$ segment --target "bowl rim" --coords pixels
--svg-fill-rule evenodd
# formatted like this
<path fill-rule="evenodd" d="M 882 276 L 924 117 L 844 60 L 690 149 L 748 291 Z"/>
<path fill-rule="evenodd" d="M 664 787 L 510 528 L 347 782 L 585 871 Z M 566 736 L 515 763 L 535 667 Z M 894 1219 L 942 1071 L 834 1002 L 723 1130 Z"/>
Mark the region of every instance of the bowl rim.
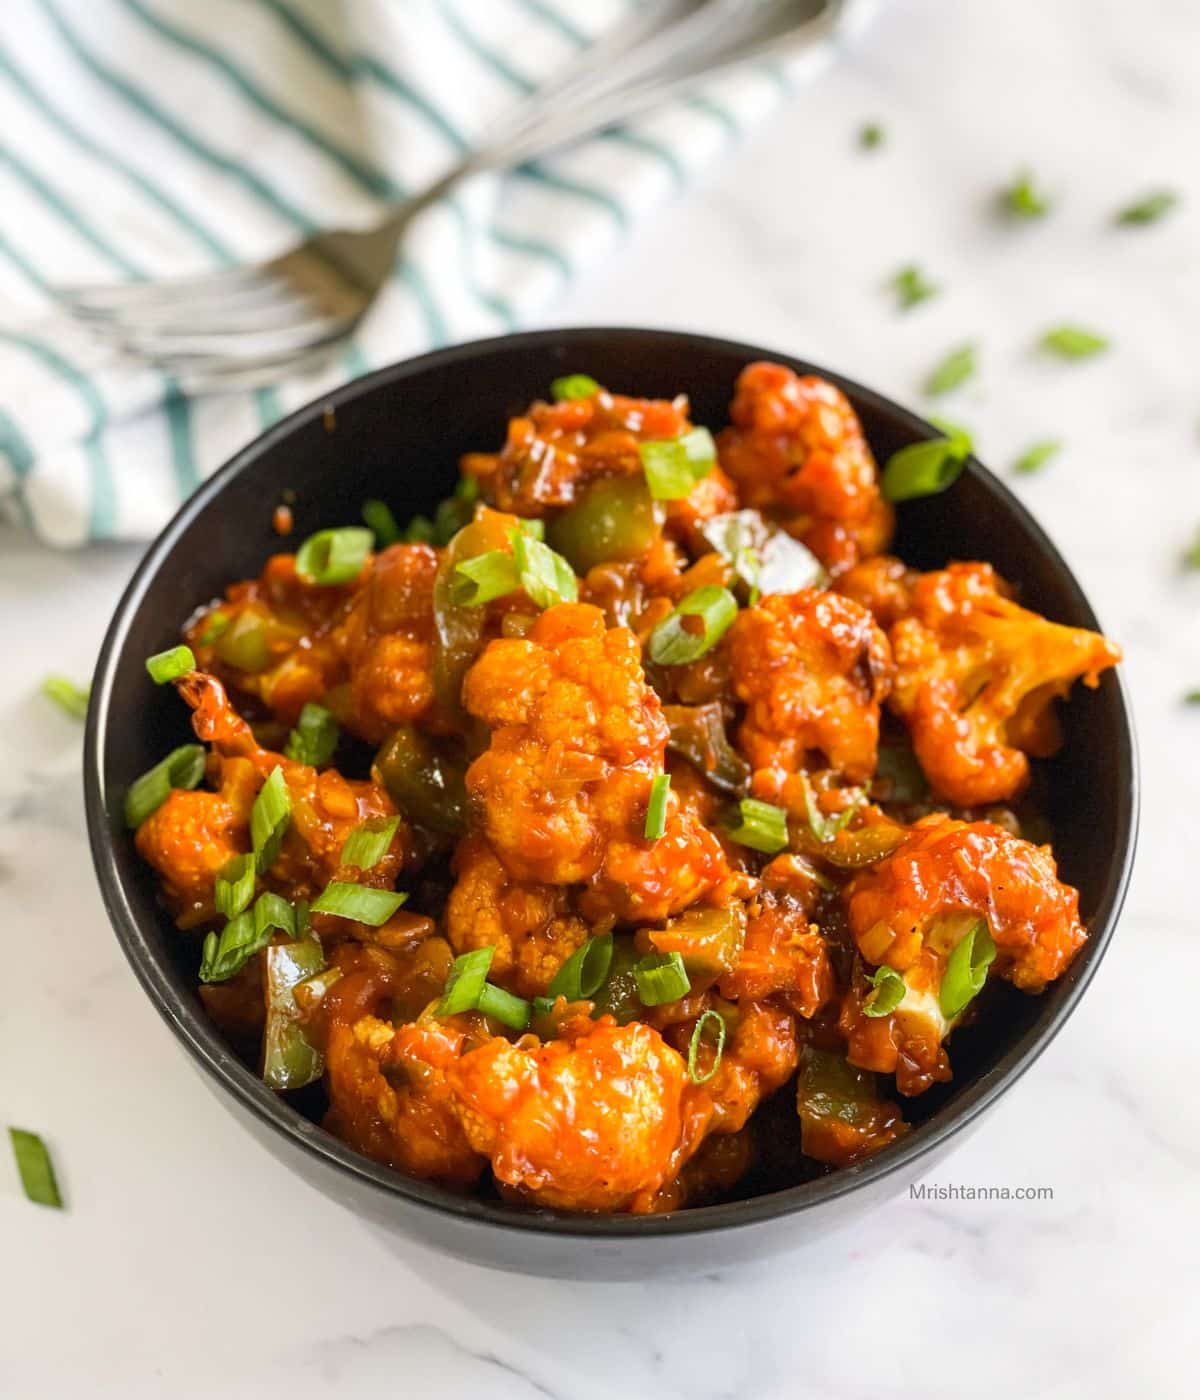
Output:
<path fill-rule="evenodd" d="M 939 435 L 933 424 L 856 381 L 795 356 L 703 333 L 618 326 L 543 329 L 465 342 L 391 364 L 346 383 L 289 414 L 245 446 L 203 483 L 182 505 L 146 551 L 120 599 L 99 653 L 86 724 L 84 752 L 85 806 L 91 851 L 105 907 L 123 952 L 151 1002 L 199 1068 L 258 1121 L 337 1174 L 376 1189 L 396 1202 L 519 1235 L 532 1233 L 583 1239 L 628 1239 L 701 1234 L 747 1226 L 811 1210 L 864 1187 L 905 1174 L 972 1123 L 1031 1067 L 1065 1025 L 1104 958 L 1126 896 L 1136 849 L 1139 812 L 1138 760 L 1128 690 L 1120 667 L 1113 670 L 1119 726 L 1117 808 L 1119 855 L 1109 870 L 1089 931 L 1088 953 L 1049 1019 L 1028 1028 L 990 1070 L 965 1087 L 953 1104 L 896 1145 L 858 1165 L 761 1196 L 656 1215 L 579 1215 L 552 1209 L 522 1209 L 455 1194 L 377 1163 L 330 1135 L 262 1085 L 225 1044 L 196 1001 L 180 996 L 165 965 L 156 957 L 118 875 L 104 777 L 106 741 L 116 671 L 131 625 L 150 587 L 190 523 L 234 479 L 298 427 L 382 386 L 431 370 L 448 370 L 502 351 L 586 345 L 600 339 L 666 345 L 680 354 L 708 351 L 754 360 L 773 360 L 832 381 L 854 401 L 886 415 L 919 440 Z M 1100 630 L 1096 616 L 1071 569 L 1028 509 L 998 477 L 972 456 L 967 469 L 1021 526 L 1033 547 L 1055 567 L 1089 627 Z"/>

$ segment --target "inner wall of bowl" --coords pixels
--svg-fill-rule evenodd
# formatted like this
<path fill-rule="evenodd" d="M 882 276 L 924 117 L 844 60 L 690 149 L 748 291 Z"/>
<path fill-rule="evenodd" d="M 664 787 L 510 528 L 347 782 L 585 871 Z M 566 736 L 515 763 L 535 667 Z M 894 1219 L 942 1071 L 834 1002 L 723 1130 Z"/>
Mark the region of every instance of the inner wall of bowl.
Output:
<path fill-rule="evenodd" d="M 499 448 L 507 422 L 563 372 L 587 372 L 615 390 L 641 396 L 690 395 L 693 420 L 716 429 L 726 424 L 735 377 L 751 355 L 724 344 L 662 334 L 570 333 L 548 345 L 509 341 L 439 359 L 427 367 L 381 374 L 346 392 L 332 413 L 316 410 L 247 453 L 245 468 L 214 483 L 221 491 L 200 503 L 150 583 L 131 625 L 115 679 L 105 774 L 119 875 L 150 941 L 151 954 L 183 997 L 196 1003 L 192 958 L 157 902 L 153 879 L 120 826 L 119 799 L 131 779 L 191 735 L 186 712 L 173 693 L 147 684 L 142 658 L 175 642 L 183 622 L 195 608 L 221 595 L 228 582 L 257 574 L 269 554 L 294 547 L 317 528 L 361 522 L 361 504 L 372 496 L 386 500 L 399 520 L 430 509 L 450 491 L 462 453 Z M 910 564 L 931 569 L 954 559 L 985 558 L 1018 587 L 1022 601 L 1060 622 L 1088 626 L 1093 621 L 1078 590 L 992 480 L 969 474 L 943 496 L 901 507 L 896 549 Z M 1119 804 L 1098 805 L 1092 795 L 1113 790 L 1119 763 L 1112 740 L 1121 730 L 1119 697 L 1111 681 L 1063 709 L 1065 748 L 1051 765 L 1049 813 L 1062 875 L 1079 888 L 1085 919 L 1107 898 L 1111 886 L 1110 853 L 1118 849 Z M 1081 969 L 1078 960 L 1074 971 L 1039 999 L 997 988 L 993 1014 L 955 1038 L 955 1081 L 905 1104 L 906 1118 L 921 1123 L 954 1099 L 1039 1020 L 1050 1020 Z M 850 391 L 879 461 L 915 436 L 913 420 L 873 398 Z M 296 524 L 292 538 L 282 542 L 271 529 L 272 509 L 287 498 Z M 748 1195 L 789 1185 L 770 1170 L 749 1186 Z"/>

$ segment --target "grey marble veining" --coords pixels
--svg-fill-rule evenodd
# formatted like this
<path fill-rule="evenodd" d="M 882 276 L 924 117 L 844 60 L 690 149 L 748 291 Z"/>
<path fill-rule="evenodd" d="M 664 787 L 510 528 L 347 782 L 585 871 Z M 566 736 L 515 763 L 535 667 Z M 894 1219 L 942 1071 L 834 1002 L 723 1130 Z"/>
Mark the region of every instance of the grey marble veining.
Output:
<path fill-rule="evenodd" d="M 60 557 L 0 534 L 0 925 L 7 952 L 0 1016 L 0 1118 L 47 1134 L 71 1209 L 59 1215 L 26 1205 L 0 1152 L 0 1395 L 226 1398 L 376 1395 L 592 1400 L 610 1396 L 745 1400 L 992 1396 L 1114 1397 L 1194 1395 L 1200 1110 L 1193 1079 L 1200 716 L 1180 696 L 1200 683 L 1200 574 L 1184 575 L 1178 559 L 1200 524 L 1200 174 L 1200 8 L 1191 0 L 895 0 L 860 49 L 743 146 L 708 186 L 665 211 L 598 274 L 545 314 L 546 323 L 627 322 L 707 329 L 807 355 L 915 404 L 926 370 L 952 345 L 978 341 L 982 373 L 943 409 L 973 428 L 983 459 L 1003 471 L 1033 438 L 1062 437 L 1067 447 L 1043 475 L 1014 482 L 1080 574 L 1109 632 L 1124 645 L 1140 731 L 1145 786 L 1142 851 L 1127 914 L 1106 962 L 1069 1026 L 982 1128 L 934 1176 L 934 1182 L 1052 1186 L 1052 1202 L 897 1200 L 860 1225 L 769 1265 L 728 1271 L 715 1243 L 711 1271 L 673 1284 L 572 1285 L 498 1276 L 385 1241 L 281 1171 L 206 1092 L 123 966 L 94 888 L 79 803 L 78 730 L 31 694 L 47 670 L 86 675 L 134 554 L 111 549 Z M 1020 228 L 997 222 L 988 207 L 996 189 L 1028 163 L 1057 200 L 1052 218 Z M 1110 334 L 1112 352 L 1084 365 L 1049 364 L 1031 348 L 1045 326 L 1069 319 Z M 1186 196 L 1176 216 L 1154 229 L 1114 230 L 1113 209 L 1162 184 Z M 884 284 L 907 261 L 918 261 L 944 294 L 905 316 L 893 311 Z M 886 125 L 885 147 L 860 154 L 854 133 L 867 118 Z"/>

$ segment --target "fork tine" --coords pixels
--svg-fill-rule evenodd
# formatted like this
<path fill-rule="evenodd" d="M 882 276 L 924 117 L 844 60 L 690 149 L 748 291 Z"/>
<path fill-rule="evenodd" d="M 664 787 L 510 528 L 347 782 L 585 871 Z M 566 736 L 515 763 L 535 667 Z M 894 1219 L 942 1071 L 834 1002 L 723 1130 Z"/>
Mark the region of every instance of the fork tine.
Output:
<path fill-rule="evenodd" d="M 353 316 L 334 317 L 319 315 L 304 321 L 258 332 L 230 334 L 225 331 L 165 333 L 151 331 L 143 334 L 113 331 L 112 338 L 126 351 L 160 367 L 171 368 L 185 361 L 206 360 L 233 366 L 299 354 L 342 337 L 351 330 L 357 318 Z"/>
<path fill-rule="evenodd" d="M 154 303 L 128 310 L 68 308 L 96 333 L 110 339 L 158 332 L 223 331 L 234 333 L 269 328 L 310 318 L 320 312 L 320 307 L 302 291 L 279 283 L 272 287 L 235 295 L 220 301 Z"/>
<path fill-rule="evenodd" d="M 257 287 L 269 287 L 279 282 L 271 264 L 233 267 L 198 276 L 146 282 L 132 282 L 104 285 L 69 286 L 57 289 L 61 299 L 69 308 L 118 314 L 124 311 L 163 303 L 176 304 L 193 299 L 211 299 L 238 293 Z"/>

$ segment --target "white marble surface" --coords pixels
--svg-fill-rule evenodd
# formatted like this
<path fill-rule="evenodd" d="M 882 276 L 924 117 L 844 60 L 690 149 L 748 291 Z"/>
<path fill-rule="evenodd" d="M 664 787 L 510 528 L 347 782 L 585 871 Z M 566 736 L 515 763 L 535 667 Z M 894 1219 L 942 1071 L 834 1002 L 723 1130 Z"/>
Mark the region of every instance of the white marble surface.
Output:
<path fill-rule="evenodd" d="M 979 339 L 984 373 L 948 409 L 974 427 L 984 459 L 1003 467 L 1033 438 L 1061 434 L 1069 447 L 1047 472 L 1018 486 L 1077 569 L 1109 631 L 1126 646 L 1145 766 L 1144 835 L 1134 890 L 1113 948 L 1078 1013 L 1035 1069 L 935 1179 L 1052 1186 L 1055 1199 L 1031 1204 L 897 1201 L 857 1227 L 797 1255 L 743 1272 L 722 1269 L 677 1283 L 571 1286 L 500 1276 L 383 1243 L 343 1210 L 280 1171 L 201 1085 L 122 963 L 94 887 L 80 808 L 77 730 L 33 695 L 47 670 L 85 675 L 135 554 L 101 550 L 64 558 L 0 535 L 0 922 L 7 966 L 0 1016 L 0 1119 L 43 1131 L 53 1146 L 70 1209 L 58 1215 L 26 1205 L 0 1152 L 0 1395 L 13 1396 L 317 1397 L 377 1394 L 512 1397 L 881 1397 L 1193 1395 L 1200 1314 L 1195 1276 L 1200 1119 L 1191 1063 L 1197 918 L 1191 880 L 1200 847 L 1200 712 L 1179 699 L 1200 681 L 1200 574 L 1183 575 L 1178 557 L 1200 522 L 1199 265 L 1200 12 L 1192 0 L 900 0 L 857 53 L 732 158 L 706 191 L 668 210 L 546 322 L 626 322 L 703 328 L 800 352 L 911 401 L 929 364 L 954 343 Z M 1025 228 L 999 226 L 986 209 L 992 190 L 1029 161 L 1059 200 L 1053 218 Z M 1028 350 L 1040 328 L 1070 317 L 1112 334 L 1113 353 L 1088 365 L 1047 365 Z M 1107 224 L 1113 206 L 1161 182 L 1183 189 L 1189 202 L 1161 228 L 1117 232 Z M 894 315 L 879 285 L 906 260 L 919 259 L 946 294 L 905 318 Z M 853 133 L 870 116 L 886 123 L 887 147 L 861 156 Z"/>

